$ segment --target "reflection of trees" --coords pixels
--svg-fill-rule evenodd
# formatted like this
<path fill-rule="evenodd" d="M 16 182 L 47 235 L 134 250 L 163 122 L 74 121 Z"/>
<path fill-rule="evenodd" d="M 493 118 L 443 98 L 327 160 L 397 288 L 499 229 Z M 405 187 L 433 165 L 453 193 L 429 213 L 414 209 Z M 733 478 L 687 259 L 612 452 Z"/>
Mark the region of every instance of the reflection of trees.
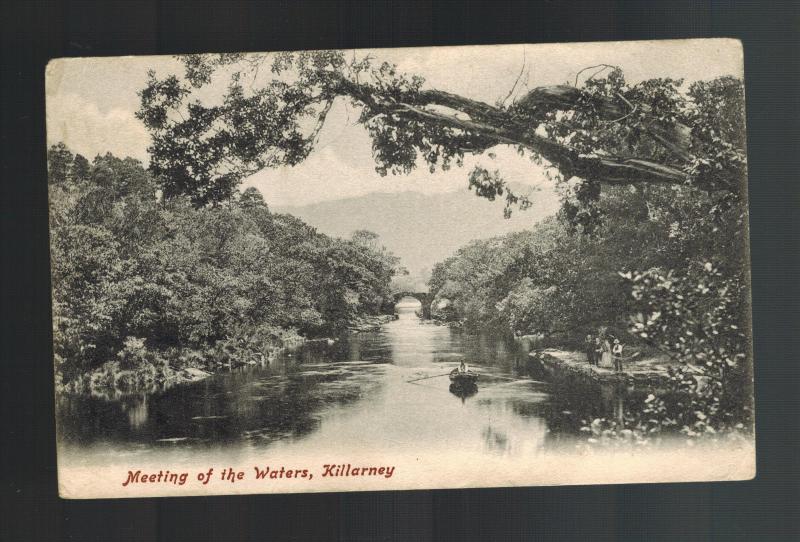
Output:
<path fill-rule="evenodd" d="M 132 434 L 144 430 L 150 424 L 148 405 L 145 396 L 135 397 L 129 396 L 115 400 L 108 400 L 93 396 L 81 396 L 61 394 L 57 398 L 56 415 L 60 439 L 66 442 L 81 444 L 89 444 L 95 441 L 98 436 L 105 440 L 129 439 Z"/>
<path fill-rule="evenodd" d="M 83 396 L 58 396 L 58 416 L 61 438 L 75 443 L 89 443 L 101 436 L 104 440 L 154 442 L 159 440 L 188 437 L 189 441 L 217 443 L 239 440 L 244 437 L 269 442 L 277 438 L 294 437 L 308 434 L 319 426 L 321 410 L 332 405 L 342 406 L 356 402 L 374 387 L 373 372 L 381 368 L 367 365 L 359 368 L 358 372 L 349 371 L 336 364 L 322 364 L 309 368 L 291 361 L 285 365 L 279 362 L 264 368 L 250 368 L 234 371 L 221 378 L 210 378 L 195 384 L 177 386 L 162 393 L 128 396 L 112 400 Z"/>
<path fill-rule="evenodd" d="M 120 403 L 122 410 L 126 412 L 129 420 L 129 424 L 132 429 L 138 429 L 146 423 L 148 418 L 148 397 L 145 393 L 144 395 L 130 396 L 123 399 Z"/>
<path fill-rule="evenodd" d="M 520 344 L 493 335 L 485 334 L 473 335 L 462 333 L 461 338 L 464 345 L 464 357 L 473 360 L 480 360 L 481 365 L 485 365 L 493 367 L 522 376 L 528 376 L 527 366 L 530 358 Z"/>
<path fill-rule="evenodd" d="M 486 407 L 492 407 L 499 410 L 504 413 L 511 413 L 524 418 L 539 417 L 543 417 L 543 410 L 548 403 L 540 401 L 538 397 L 534 398 L 527 397 L 485 397 L 479 400 L 480 405 Z"/>
<path fill-rule="evenodd" d="M 334 366 L 316 368 L 304 371 L 302 365 L 293 365 L 288 368 L 287 374 L 273 375 L 244 384 L 225 380 L 227 392 L 203 399 L 205 406 L 213 405 L 209 411 L 224 414 L 225 418 L 200 421 L 197 428 L 200 438 L 221 442 L 240 439 L 243 435 L 268 442 L 277 438 L 294 437 L 308 434 L 320 425 L 319 412 L 329 405 L 349 405 L 362 397 L 362 385 L 354 380 L 354 374 Z M 196 412 L 198 408 L 191 408 L 190 412 Z"/>
<path fill-rule="evenodd" d="M 508 402 L 513 412 L 518 415 L 524 417 L 541 416 L 542 402 L 518 399 L 513 399 Z"/>
<path fill-rule="evenodd" d="M 586 379 L 565 378 L 553 380 L 549 401 L 544 404 L 542 412 L 549 428 L 548 439 L 554 443 L 581 434 L 581 429 L 594 419 L 601 418 L 620 422 L 633 413 L 641 410 L 643 397 L 648 392 L 631 387 L 623 383 L 600 383 Z"/>
<path fill-rule="evenodd" d="M 348 342 L 349 348 L 349 359 L 354 360 L 361 360 L 361 344 L 360 340 L 352 340 Z"/>
<path fill-rule="evenodd" d="M 602 387 L 597 383 L 589 381 L 580 381 L 573 379 L 559 379 L 554 381 L 551 390 L 550 399 L 544 406 L 543 411 L 549 430 L 548 439 L 559 441 L 563 436 L 578 435 L 583 424 L 583 420 L 588 420 L 598 417 L 605 417 L 609 409 L 613 395 L 603 391 Z"/>

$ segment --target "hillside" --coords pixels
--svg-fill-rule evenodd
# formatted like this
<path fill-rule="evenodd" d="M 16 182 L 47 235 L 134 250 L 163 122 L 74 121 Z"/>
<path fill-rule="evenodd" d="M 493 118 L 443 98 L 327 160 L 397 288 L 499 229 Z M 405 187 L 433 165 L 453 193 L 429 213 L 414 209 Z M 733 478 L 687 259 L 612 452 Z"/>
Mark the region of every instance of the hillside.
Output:
<path fill-rule="evenodd" d="M 452 254 L 457 249 L 474 239 L 481 239 L 529 228 L 545 214 L 541 211 L 544 202 L 525 212 L 516 211 L 509 220 L 503 219 L 503 204 L 499 201 L 492 202 L 476 196 L 468 190 L 428 195 L 417 192 L 374 193 L 363 196 L 294 207 L 275 207 L 272 211 L 293 214 L 329 236 L 349 237 L 356 229 L 367 229 L 379 234 L 382 243 L 399 257 L 412 275 L 416 275 Z"/>

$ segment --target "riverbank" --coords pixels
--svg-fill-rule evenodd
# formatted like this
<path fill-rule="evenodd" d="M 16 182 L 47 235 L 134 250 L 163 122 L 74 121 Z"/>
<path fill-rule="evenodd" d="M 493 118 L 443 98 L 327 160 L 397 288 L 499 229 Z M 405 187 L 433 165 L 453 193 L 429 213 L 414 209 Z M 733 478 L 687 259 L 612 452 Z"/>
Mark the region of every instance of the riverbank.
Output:
<path fill-rule="evenodd" d="M 175 349 L 163 352 L 146 350 L 142 344 L 142 354 L 133 362 L 121 355 L 119 359 L 109 361 L 99 367 L 75 377 L 64 385 L 57 377 L 56 391 L 74 394 L 85 394 L 98 397 L 113 398 L 128 395 L 164 391 L 176 385 L 198 382 L 214 375 L 240 367 L 250 365 L 268 364 L 282 352 L 302 345 L 307 340 L 293 332 L 285 332 L 278 342 L 267 346 L 258 351 L 248 350 L 235 351 L 210 347 L 206 352 L 190 349 Z M 217 350 L 224 350 L 223 355 Z"/>
<path fill-rule="evenodd" d="M 623 381 L 646 385 L 657 385 L 665 383 L 669 378 L 669 368 L 678 366 L 675 362 L 666 356 L 654 356 L 641 359 L 631 359 L 623 361 L 623 369 L 621 373 L 615 372 L 613 368 L 606 368 L 590 365 L 587 360 L 585 353 L 551 348 L 547 348 L 528 353 L 530 357 L 539 362 L 547 373 L 557 376 L 572 375 L 603 382 L 618 382 Z"/>
<path fill-rule="evenodd" d="M 57 371 L 56 391 L 74 394 L 82 394 L 109 399 L 129 395 L 164 391 L 176 385 L 198 382 L 216 374 L 243 366 L 268 364 L 285 350 L 298 347 L 308 340 L 292 330 L 275 329 L 267 336 L 253 334 L 224 339 L 204 348 L 176 348 L 158 349 L 150 347 L 144 339 L 129 337 L 115 358 L 98 367 L 74 377 L 64 384 Z"/>
<path fill-rule="evenodd" d="M 143 341 L 135 340 L 135 352 L 131 356 L 129 345 L 120 355 L 120 359 L 111 360 L 101 366 L 76 377 L 65 384 L 58 377 L 56 381 L 56 391 L 75 394 L 84 394 L 108 398 L 140 393 L 152 393 L 166 390 L 176 385 L 194 383 L 235 368 L 268 364 L 280 354 L 309 342 L 335 341 L 328 337 L 310 339 L 299 335 L 291 330 L 284 330 L 274 341 L 256 348 L 226 345 L 219 347 L 210 347 L 204 351 L 189 349 L 175 349 L 163 352 L 148 350 Z M 359 316 L 346 327 L 348 333 L 354 334 L 379 330 L 383 325 L 396 319 L 396 314 Z"/>

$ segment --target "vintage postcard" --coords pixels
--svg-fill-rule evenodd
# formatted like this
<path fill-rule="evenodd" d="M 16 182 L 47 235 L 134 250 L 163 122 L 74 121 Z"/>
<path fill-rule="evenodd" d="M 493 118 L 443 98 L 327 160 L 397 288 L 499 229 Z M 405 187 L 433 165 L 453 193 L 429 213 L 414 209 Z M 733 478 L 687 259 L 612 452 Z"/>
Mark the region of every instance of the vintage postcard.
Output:
<path fill-rule="evenodd" d="M 47 121 L 58 474 L 61 497 L 86 498 L 733 480 L 755 476 L 743 56 L 739 41 L 701 40 L 59 59 L 47 67 Z"/>

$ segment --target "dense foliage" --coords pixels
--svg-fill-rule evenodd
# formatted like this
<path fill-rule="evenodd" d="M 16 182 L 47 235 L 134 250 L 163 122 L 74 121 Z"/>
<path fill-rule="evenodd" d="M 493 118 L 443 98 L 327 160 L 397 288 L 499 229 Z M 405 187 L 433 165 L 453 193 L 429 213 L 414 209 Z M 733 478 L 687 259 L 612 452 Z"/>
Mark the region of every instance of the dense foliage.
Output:
<path fill-rule="evenodd" d="M 745 273 L 743 212 L 740 207 L 728 209 L 708 225 L 688 212 L 686 202 L 696 205 L 703 194 L 689 187 L 616 188 L 607 190 L 597 206 L 606 218 L 591 236 L 575 234 L 568 224 L 556 217 L 546 219 L 529 230 L 491 239 L 475 241 L 434 267 L 430 283 L 431 293 L 435 295 L 434 310 L 443 321 L 461 322 L 474 329 L 488 327 L 504 333 L 541 333 L 548 336 L 579 335 L 606 325 L 623 332 L 628 326 L 629 318 L 639 307 L 624 276 L 619 275 L 656 268 L 671 269 L 682 276 L 693 261 L 719 261 L 725 276 L 738 277 Z"/>
<path fill-rule="evenodd" d="M 148 365 L 164 368 L 192 364 L 206 366 L 233 358 L 262 355 L 281 343 L 286 334 L 318 335 L 338 332 L 358 316 L 378 313 L 391 298 L 389 285 L 398 263 L 369 232 L 358 232 L 351 241 L 326 237 L 293 216 L 271 213 L 257 190 L 249 189 L 230 198 L 225 205 L 196 209 L 185 197 L 162 198 L 157 183 L 136 159 L 97 156 L 91 164 L 80 155 L 74 156 L 64 145 L 52 146 L 48 155 L 50 178 L 52 265 L 55 352 L 57 369 L 64 382 L 113 360 L 125 367 Z"/>

